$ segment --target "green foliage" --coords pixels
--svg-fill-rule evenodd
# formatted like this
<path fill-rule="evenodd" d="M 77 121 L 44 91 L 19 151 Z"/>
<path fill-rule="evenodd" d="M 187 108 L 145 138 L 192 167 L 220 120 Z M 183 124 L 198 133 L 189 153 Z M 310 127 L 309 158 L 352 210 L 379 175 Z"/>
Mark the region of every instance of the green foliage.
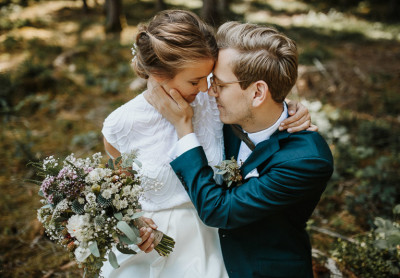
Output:
<path fill-rule="evenodd" d="M 2 46 L 2 48 L 3 46 L 5 51 L 10 52 L 17 49 L 20 49 L 22 44 L 20 39 L 13 37 L 15 36 L 8 35 L 4 41 L 3 40 Z"/>
<path fill-rule="evenodd" d="M 90 131 L 80 134 L 78 134 L 73 137 L 71 142 L 72 146 L 76 146 L 85 147 L 85 149 L 90 150 L 94 149 L 99 143 L 100 139 L 99 141 L 100 136 L 99 136 L 98 132 L 94 131 Z"/>
<path fill-rule="evenodd" d="M 400 227 L 399 223 L 377 217 L 374 222 L 377 228 L 365 234 L 360 235 L 356 237 L 354 242 L 350 242 L 340 239 L 335 242 L 331 254 L 345 267 L 359 277 L 367 278 L 386 277 L 399 277 L 400 273 Z M 398 204 L 393 211 L 396 214 L 400 208 Z"/>
<path fill-rule="evenodd" d="M 349 134 L 348 140 L 338 140 L 334 141 L 335 174 L 332 180 L 335 184 L 343 184 L 347 183 L 352 185 L 347 192 L 345 199 L 345 208 L 356 216 L 356 221 L 361 225 L 365 227 L 372 227 L 375 216 L 382 216 L 389 217 L 392 213 L 390 208 L 400 201 L 400 177 L 397 169 L 400 169 L 400 127 L 396 125 L 392 125 L 381 120 L 362 120 L 346 116 L 346 113 L 342 113 L 339 119 L 332 123 L 332 127 L 345 126 Z M 331 192 L 332 197 L 334 193 Z"/>
<path fill-rule="evenodd" d="M 356 275 L 356 277 L 371 278 L 383 277 L 388 278 L 395 278 L 400 274 L 399 269 L 400 265 L 399 264 L 400 257 L 398 254 L 384 250 L 379 249 L 375 247 L 375 238 L 373 234 L 366 234 L 368 235 L 363 235 L 356 238 L 356 243 L 353 243 L 342 240 L 337 240 L 333 247 L 332 254 L 342 266 Z"/>

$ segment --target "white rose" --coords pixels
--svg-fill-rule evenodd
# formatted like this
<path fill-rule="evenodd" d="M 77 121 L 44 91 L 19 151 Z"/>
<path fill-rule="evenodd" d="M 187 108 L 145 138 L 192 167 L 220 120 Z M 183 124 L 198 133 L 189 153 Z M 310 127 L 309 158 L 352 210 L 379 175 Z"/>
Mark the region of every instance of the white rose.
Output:
<path fill-rule="evenodd" d="M 76 238 L 77 240 L 81 242 L 86 241 L 91 237 L 91 232 L 89 228 L 88 230 L 90 223 L 89 224 L 90 217 L 87 215 L 73 215 L 68 221 L 67 225 L 66 227 L 71 236 Z"/>

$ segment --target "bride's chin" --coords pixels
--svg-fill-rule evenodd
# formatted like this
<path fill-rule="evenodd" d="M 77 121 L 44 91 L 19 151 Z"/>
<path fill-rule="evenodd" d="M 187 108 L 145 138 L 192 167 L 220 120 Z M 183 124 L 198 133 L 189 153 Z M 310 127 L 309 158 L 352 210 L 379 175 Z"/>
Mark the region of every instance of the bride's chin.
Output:
<path fill-rule="evenodd" d="M 195 95 L 190 95 L 186 97 L 183 98 L 189 103 L 192 103 L 196 98 L 197 94 Z"/>

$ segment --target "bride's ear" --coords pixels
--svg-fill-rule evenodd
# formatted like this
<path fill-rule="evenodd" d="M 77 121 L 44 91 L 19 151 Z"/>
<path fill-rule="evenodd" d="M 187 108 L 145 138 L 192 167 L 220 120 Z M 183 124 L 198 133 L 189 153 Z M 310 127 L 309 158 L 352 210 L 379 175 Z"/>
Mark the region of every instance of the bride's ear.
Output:
<path fill-rule="evenodd" d="M 161 82 L 165 81 L 165 78 L 161 76 L 157 75 L 152 75 L 148 78 L 150 79 L 151 78 L 157 82 L 158 83 L 163 83 Z"/>

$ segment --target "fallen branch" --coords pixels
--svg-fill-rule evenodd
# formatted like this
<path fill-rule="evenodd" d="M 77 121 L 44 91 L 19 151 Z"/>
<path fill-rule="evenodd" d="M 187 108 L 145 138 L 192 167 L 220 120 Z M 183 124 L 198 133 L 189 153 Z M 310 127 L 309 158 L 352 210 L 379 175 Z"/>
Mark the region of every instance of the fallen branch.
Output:
<path fill-rule="evenodd" d="M 339 238 L 347 241 L 353 243 L 357 243 L 354 239 L 347 237 L 335 232 L 331 231 L 327 229 L 314 226 L 310 226 L 309 229 L 320 233 L 328 235 L 335 238 Z"/>
<path fill-rule="evenodd" d="M 330 278 L 343 278 L 343 274 L 338 267 L 334 259 L 330 258 L 328 255 L 317 249 L 312 248 L 312 256 L 317 259 L 318 259 L 322 257 L 326 259 L 326 261 L 324 265 L 330 272 Z"/>

